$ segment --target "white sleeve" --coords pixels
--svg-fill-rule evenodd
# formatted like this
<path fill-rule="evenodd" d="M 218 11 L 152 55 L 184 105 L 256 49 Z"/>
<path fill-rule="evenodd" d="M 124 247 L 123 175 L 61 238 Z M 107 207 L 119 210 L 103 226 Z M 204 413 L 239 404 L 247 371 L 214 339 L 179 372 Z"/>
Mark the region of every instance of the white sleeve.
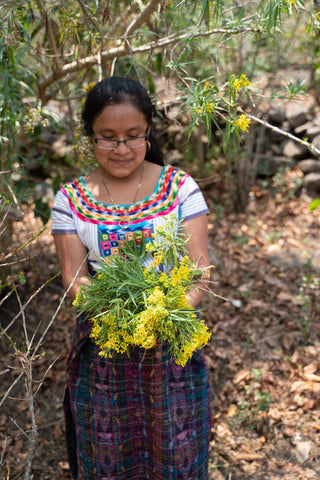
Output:
<path fill-rule="evenodd" d="M 181 212 L 181 217 L 183 221 L 186 221 L 199 216 L 209 213 L 208 207 L 206 203 L 203 195 L 199 187 L 192 177 L 187 174 L 187 178 L 181 187 L 179 193 Z"/>
<path fill-rule="evenodd" d="M 54 202 L 51 215 L 52 222 L 51 233 L 54 234 L 75 234 L 77 233 L 74 220 L 74 216 L 67 197 L 60 189 L 57 193 Z"/>

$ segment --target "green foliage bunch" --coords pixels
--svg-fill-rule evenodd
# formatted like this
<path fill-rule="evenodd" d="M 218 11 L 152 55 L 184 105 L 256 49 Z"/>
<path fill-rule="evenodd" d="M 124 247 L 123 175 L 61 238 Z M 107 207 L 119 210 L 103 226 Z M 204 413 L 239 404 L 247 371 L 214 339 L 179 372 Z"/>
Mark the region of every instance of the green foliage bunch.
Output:
<path fill-rule="evenodd" d="M 168 342 L 170 346 L 170 352 L 177 364 L 184 366 L 195 350 L 206 345 L 211 335 L 205 323 L 198 318 L 197 311 L 188 304 L 186 296 L 189 290 L 202 280 L 207 273 L 197 269 L 186 253 L 184 246 L 187 240 L 180 230 L 177 236 L 177 221 L 172 219 L 163 227 L 159 227 L 153 235 L 154 241 L 149 243 L 143 242 L 137 247 L 129 242 L 123 244 L 120 255 L 113 256 L 111 260 L 104 260 L 96 276 L 92 277 L 90 283 L 81 287 L 74 304 L 82 312 L 86 312 L 92 324 L 91 336 L 99 347 L 101 357 L 112 357 L 115 353 L 130 354 L 130 346 L 136 346 L 145 349 L 153 348 Z M 150 255 L 154 256 L 151 265 L 145 267 L 143 263 L 150 259 Z"/>
<path fill-rule="evenodd" d="M 244 112 L 238 113 L 239 105 L 249 101 L 249 91 L 251 87 L 251 83 L 244 73 L 237 75 L 231 74 L 227 82 L 220 87 L 213 79 L 207 80 L 203 82 L 196 82 L 194 78 L 191 81 L 191 91 L 184 89 L 185 95 L 185 101 L 187 109 L 191 112 L 193 119 L 190 125 L 190 131 L 203 120 L 210 140 L 212 126 L 215 125 L 216 128 L 221 131 L 221 124 L 224 123 L 224 140 L 223 144 L 225 151 L 229 143 L 230 136 L 234 134 L 238 136 L 241 131 L 248 132 L 248 128 L 251 122 L 247 115 Z"/>
<path fill-rule="evenodd" d="M 220 1 L 213 2 L 203 0 L 202 4 L 203 12 L 213 37 L 220 34 L 220 41 L 213 43 L 203 39 L 201 43 L 190 35 L 188 46 L 174 65 L 184 83 L 182 88 L 185 108 L 193 116 L 189 128 L 190 132 L 203 122 L 207 134 L 210 141 L 213 126 L 223 137 L 222 147 L 225 154 L 230 147 L 238 146 L 244 133 L 248 133 L 250 125 L 256 120 L 255 111 L 261 100 L 267 101 L 273 99 L 294 99 L 307 92 L 301 80 L 295 81 L 287 80 L 282 87 L 273 91 L 271 85 L 269 96 L 264 98 L 264 87 L 259 84 L 259 75 L 280 67 L 272 64 L 272 59 L 266 61 L 266 55 L 269 49 L 273 54 L 277 47 L 271 42 L 281 42 L 281 35 L 285 37 L 286 21 L 296 13 L 307 11 L 305 3 L 299 0 L 267 0 L 256 2 L 253 6 L 250 2 L 242 3 L 231 1 L 224 2 Z M 186 61 L 192 48 L 196 59 L 190 66 Z M 214 76 L 210 75 L 213 65 L 217 73 Z M 244 57 L 241 63 L 237 61 L 237 57 Z M 312 13 L 308 26 L 312 25 Z M 259 61 L 262 52 L 263 62 Z M 192 70 L 195 75 L 190 77 Z M 195 53 L 197 47 L 199 52 Z"/>

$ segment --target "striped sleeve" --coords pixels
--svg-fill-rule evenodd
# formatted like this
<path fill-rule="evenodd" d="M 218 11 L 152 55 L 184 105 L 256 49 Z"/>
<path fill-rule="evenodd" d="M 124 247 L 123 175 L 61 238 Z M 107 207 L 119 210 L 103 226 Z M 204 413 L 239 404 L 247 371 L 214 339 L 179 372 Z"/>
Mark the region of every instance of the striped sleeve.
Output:
<path fill-rule="evenodd" d="M 179 191 L 181 210 L 181 216 L 184 221 L 209 213 L 208 207 L 198 185 L 191 176 L 187 174 L 187 178 L 181 188 L 180 193 Z"/>
<path fill-rule="evenodd" d="M 72 212 L 69 203 L 67 196 L 60 189 L 57 193 L 55 199 L 51 215 L 52 224 L 51 231 L 52 234 L 75 234 L 77 233 Z"/>

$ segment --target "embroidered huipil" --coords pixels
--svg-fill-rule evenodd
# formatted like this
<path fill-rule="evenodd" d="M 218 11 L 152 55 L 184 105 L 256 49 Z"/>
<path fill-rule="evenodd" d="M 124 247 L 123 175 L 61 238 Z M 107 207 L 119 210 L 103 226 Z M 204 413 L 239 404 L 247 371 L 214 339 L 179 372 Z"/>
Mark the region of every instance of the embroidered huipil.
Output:
<path fill-rule="evenodd" d="M 98 349 L 89 337 L 90 325 L 84 316 L 78 316 L 72 347 L 67 360 L 67 386 L 64 404 L 67 430 L 67 440 L 70 466 L 74 478 L 80 480 L 207 480 L 208 451 L 210 431 L 210 392 L 207 369 L 202 351 L 197 351 L 184 368 L 176 365 L 169 356 L 167 346 L 148 350 L 136 347 L 131 349 L 130 356 L 118 354 L 109 359 L 100 357 Z M 99 269 L 99 259 L 118 254 L 122 242 L 129 240 L 139 244 L 143 237 L 147 243 L 158 226 L 163 225 L 171 214 L 186 221 L 209 212 L 196 182 L 187 173 L 167 165 L 162 171 L 154 193 L 148 197 L 132 205 L 108 205 L 96 200 L 89 191 L 82 177 L 65 184 L 57 193 L 52 212 L 52 234 L 77 234 L 88 250 L 88 265 L 94 270 Z"/>

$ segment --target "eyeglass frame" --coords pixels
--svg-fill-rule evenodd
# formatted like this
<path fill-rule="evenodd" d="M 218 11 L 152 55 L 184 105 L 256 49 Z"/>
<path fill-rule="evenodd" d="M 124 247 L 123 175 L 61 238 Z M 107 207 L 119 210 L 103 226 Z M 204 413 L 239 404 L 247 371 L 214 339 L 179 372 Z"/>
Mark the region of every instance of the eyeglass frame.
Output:
<path fill-rule="evenodd" d="M 144 138 L 147 143 L 148 141 L 148 131 L 149 127 L 147 127 L 145 131 L 145 132 L 144 136 L 137 136 L 123 140 L 119 140 L 115 138 L 97 138 L 96 134 L 92 128 L 93 139 L 97 145 L 99 140 L 108 140 L 116 142 L 115 146 L 111 148 L 105 147 L 97 147 L 99 148 L 107 150 L 114 150 L 118 148 L 120 143 L 124 143 L 127 148 L 133 149 L 142 147 L 142 145 L 140 145 L 136 147 L 131 147 L 127 145 L 127 141 L 142 138 Z"/>

